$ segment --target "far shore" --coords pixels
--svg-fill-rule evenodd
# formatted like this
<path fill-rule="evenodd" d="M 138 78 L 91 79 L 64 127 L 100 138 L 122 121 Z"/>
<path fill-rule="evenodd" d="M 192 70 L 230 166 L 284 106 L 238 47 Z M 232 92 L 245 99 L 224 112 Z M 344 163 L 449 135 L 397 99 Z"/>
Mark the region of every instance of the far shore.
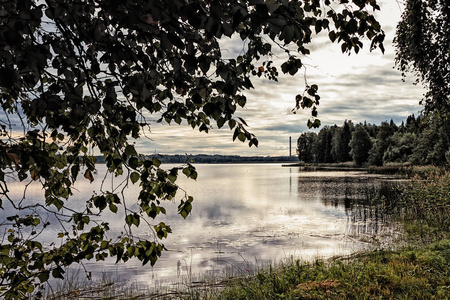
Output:
<path fill-rule="evenodd" d="M 364 171 L 369 173 L 380 174 L 398 174 L 405 173 L 411 166 L 400 164 L 391 165 L 383 166 L 357 166 L 352 162 L 340 163 L 318 164 L 308 163 L 298 162 L 300 163 L 283 164 L 282 167 L 299 167 L 306 171 Z"/>

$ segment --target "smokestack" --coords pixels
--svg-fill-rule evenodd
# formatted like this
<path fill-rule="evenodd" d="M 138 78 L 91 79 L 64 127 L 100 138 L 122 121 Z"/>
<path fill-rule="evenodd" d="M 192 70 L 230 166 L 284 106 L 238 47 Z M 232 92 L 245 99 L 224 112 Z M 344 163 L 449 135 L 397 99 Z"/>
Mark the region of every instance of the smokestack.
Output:
<path fill-rule="evenodd" d="M 289 156 L 291 156 L 291 135 L 289 138 Z"/>

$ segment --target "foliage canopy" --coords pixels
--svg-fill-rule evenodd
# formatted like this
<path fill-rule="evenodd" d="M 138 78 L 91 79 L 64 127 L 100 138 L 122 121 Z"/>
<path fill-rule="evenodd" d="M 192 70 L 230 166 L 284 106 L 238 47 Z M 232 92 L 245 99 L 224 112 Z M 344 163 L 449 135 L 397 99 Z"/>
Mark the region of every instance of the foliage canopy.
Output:
<path fill-rule="evenodd" d="M 450 113 L 450 6 L 447 0 L 407 0 L 405 9 L 403 13 L 402 18 L 397 27 L 397 33 L 394 41 L 397 50 L 396 57 L 396 62 L 397 66 L 402 72 L 404 77 L 409 70 L 417 76 L 417 83 L 423 83 L 427 90 L 427 92 L 422 100 L 426 112 Z"/>
<path fill-rule="evenodd" d="M 249 142 L 250 146 L 259 144 L 254 135 L 247 131 L 245 121 L 235 116 L 236 107 L 246 105 L 245 91 L 252 88 L 252 78 L 256 76 L 276 81 L 280 70 L 294 76 L 303 66 L 301 57 L 310 53 L 308 47 L 315 33 L 327 30 L 330 41 L 341 43 L 342 52 L 359 52 L 364 38 L 371 40 L 371 49 L 383 47 L 384 34 L 371 12 L 379 9 L 376 0 L 309 0 L 303 1 L 273 0 L 191 1 L 131 0 L 8 0 L 0 2 L 0 98 L 2 109 L 0 151 L 0 204 L 15 211 L 0 221 L 5 233 L 0 248 L 0 298 L 22 298 L 52 277 L 63 278 L 64 266 L 90 259 L 102 260 L 109 256 L 123 262 L 133 257 L 153 265 L 165 248 L 160 241 L 171 232 L 170 226 L 163 223 L 151 224 L 152 220 L 165 211 L 161 201 L 174 199 L 178 189 L 176 182 L 179 171 L 194 180 L 198 175 L 190 163 L 165 171 L 157 159 L 140 155 L 132 142 L 150 130 L 149 115 L 158 118 L 159 122 L 176 123 L 186 122 L 194 128 L 208 132 L 215 124 L 219 128 L 226 125 L 234 131 L 233 138 Z M 96 168 L 93 148 L 100 150 L 110 174 L 126 176 L 125 186 L 132 184 L 140 187 L 139 199 L 125 199 L 118 190 L 106 190 L 87 198 L 83 210 L 73 209 L 70 204 L 74 183 L 78 180 L 94 181 Z M 8 177 L 27 183 L 38 181 L 45 191 L 45 200 L 34 202 L 25 198 L 10 198 Z M 316 108 L 319 103 L 318 85 L 310 84 L 296 98 L 295 108 L 311 108 L 312 116 L 308 123 L 310 127 L 320 125 Z M 108 223 L 94 220 L 107 210 L 124 216 L 125 232 L 119 236 L 110 236 Z M 43 211 L 62 227 L 57 236 L 62 243 L 49 245 L 39 241 L 39 235 L 50 223 L 40 215 Z M 243 51 L 234 58 L 223 59 L 219 41 L 237 35 L 245 46 Z M 147 223 L 156 235 L 153 240 L 133 235 L 131 228 Z M 191 210 L 192 197 L 185 195 L 178 206 L 179 214 L 185 219 Z M 271 58 L 277 48 L 287 55 L 285 61 L 277 67 Z"/>

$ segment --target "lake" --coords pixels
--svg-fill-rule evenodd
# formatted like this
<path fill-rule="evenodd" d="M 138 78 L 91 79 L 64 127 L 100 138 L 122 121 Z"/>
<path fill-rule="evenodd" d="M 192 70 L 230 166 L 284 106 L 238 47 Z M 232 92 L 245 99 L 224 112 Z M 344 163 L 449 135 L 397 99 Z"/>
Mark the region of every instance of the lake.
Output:
<path fill-rule="evenodd" d="M 85 264 L 95 279 L 99 280 L 105 273 L 117 280 L 122 280 L 127 284 L 153 287 L 168 283 L 176 283 L 205 278 L 219 278 L 227 275 L 251 273 L 256 268 L 288 258 L 298 258 L 307 260 L 348 254 L 362 249 L 384 245 L 393 241 L 399 234 L 398 226 L 389 220 L 382 207 L 370 204 L 371 197 L 391 183 L 389 177 L 356 171 L 304 171 L 299 167 L 283 167 L 279 164 L 206 164 L 196 166 L 199 175 L 196 181 L 179 176 L 178 184 L 190 195 L 194 197 L 192 214 L 185 219 L 176 214 L 178 201 L 164 203 L 168 215 L 156 218 L 155 224 L 162 221 L 171 226 L 173 232 L 164 242 L 167 249 L 153 268 L 149 265 L 142 267 L 138 260 L 115 264 L 115 260 Z M 77 190 L 72 201 L 72 207 L 81 208 L 92 191 L 105 190 L 120 183 L 119 179 L 107 178 L 101 188 L 101 178 L 106 170 L 105 165 L 99 165 L 96 180 L 91 184 L 85 179 L 76 184 Z M 101 220 L 109 222 L 113 231 L 117 233 L 123 230 L 123 222 L 118 222 L 118 216 L 111 213 L 105 215 Z M 30 185 L 27 192 L 27 201 L 37 201 L 42 193 L 37 185 Z M 137 199 L 138 190 L 132 187 L 126 189 L 124 194 L 129 205 Z M 10 186 L 12 197 L 20 197 L 24 183 L 13 182 Z M 49 242 L 54 240 L 59 228 L 55 227 L 39 237 Z M 153 232 L 141 225 L 141 229 L 133 231 L 137 236 L 153 238 Z M 73 267 L 72 274 L 78 274 Z M 168 168 L 173 165 L 164 165 Z"/>

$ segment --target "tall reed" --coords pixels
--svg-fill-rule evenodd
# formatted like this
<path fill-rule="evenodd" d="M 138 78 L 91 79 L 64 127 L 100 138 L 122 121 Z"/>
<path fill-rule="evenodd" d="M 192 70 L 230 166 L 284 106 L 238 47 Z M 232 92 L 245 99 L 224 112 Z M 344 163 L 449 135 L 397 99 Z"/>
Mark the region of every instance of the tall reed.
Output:
<path fill-rule="evenodd" d="M 450 171 L 435 171 L 424 173 L 416 173 L 410 182 L 404 186 L 401 194 L 399 206 L 403 207 L 404 212 L 401 217 L 405 225 L 405 229 L 410 239 L 417 239 L 425 243 L 435 242 L 444 239 L 448 239 L 450 234 Z"/>

